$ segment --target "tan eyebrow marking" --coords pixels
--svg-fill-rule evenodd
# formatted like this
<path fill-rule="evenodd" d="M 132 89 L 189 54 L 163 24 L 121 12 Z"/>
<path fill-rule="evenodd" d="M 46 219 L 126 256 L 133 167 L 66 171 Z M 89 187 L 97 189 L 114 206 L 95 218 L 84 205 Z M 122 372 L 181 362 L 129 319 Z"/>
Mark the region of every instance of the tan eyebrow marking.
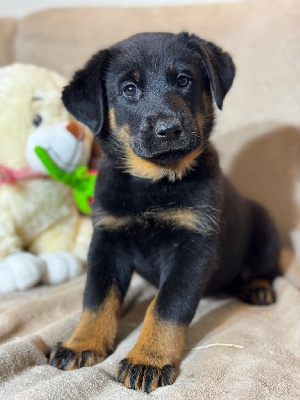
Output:
<path fill-rule="evenodd" d="M 133 72 L 132 75 L 137 81 L 139 81 L 141 77 L 141 75 L 139 71 L 137 70 Z"/>

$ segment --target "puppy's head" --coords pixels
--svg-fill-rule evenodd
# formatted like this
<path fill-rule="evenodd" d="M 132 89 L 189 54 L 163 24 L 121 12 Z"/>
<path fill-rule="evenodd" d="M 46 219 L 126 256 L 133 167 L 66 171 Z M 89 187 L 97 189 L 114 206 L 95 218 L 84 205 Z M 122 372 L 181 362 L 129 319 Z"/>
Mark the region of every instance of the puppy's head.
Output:
<path fill-rule="evenodd" d="M 69 85 L 63 91 L 63 101 L 67 109 L 79 120 L 90 127 L 100 140 L 102 147 L 108 156 L 112 157 L 128 172 L 143 177 L 149 177 L 155 180 L 167 176 L 173 180 L 181 177 L 191 169 L 202 150 L 213 126 L 213 97 L 219 109 L 222 109 L 223 100 L 233 81 L 235 69 L 230 56 L 212 43 L 204 41 L 196 36 L 185 33 L 176 34 L 166 33 L 142 33 L 134 36 L 94 55 L 84 69 L 77 72 Z"/>

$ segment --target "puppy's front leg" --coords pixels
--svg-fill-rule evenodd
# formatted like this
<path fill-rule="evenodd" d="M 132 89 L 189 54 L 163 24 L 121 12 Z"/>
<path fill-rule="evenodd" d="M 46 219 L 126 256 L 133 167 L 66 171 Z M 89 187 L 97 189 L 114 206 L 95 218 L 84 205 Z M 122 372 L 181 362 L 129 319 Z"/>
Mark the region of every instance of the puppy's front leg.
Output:
<path fill-rule="evenodd" d="M 140 335 L 136 344 L 126 357 L 119 364 L 117 370 L 117 380 L 132 389 L 139 389 L 146 392 L 150 392 L 161 386 L 172 384 L 176 378 L 184 348 L 187 328 L 193 317 L 200 299 L 204 291 L 208 276 L 208 271 L 211 271 L 213 260 L 211 254 L 216 253 L 211 250 L 213 246 L 206 247 L 207 250 L 202 259 L 200 253 L 181 250 L 181 254 L 175 261 L 156 296 L 148 308 Z"/>
<path fill-rule="evenodd" d="M 63 343 L 59 343 L 52 351 L 50 357 L 50 364 L 64 370 L 69 370 L 97 364 L 107 357 L 114 350 L 114 343 L 117 331 L 117 327 L 120 311 L 121 303 L 128 287 L 132 273 L 131 259 L 125 244 L 123 246 L 120 239 L 113 232 L 99 231 L 95 230 L 91 244 L 88 259 L 87 281 L 84 296 L 83 309 L 81 317 L 77 327 L 70 339 Z"/>
<path fill-rule="evenodd" d="M 158 387 L 174 383 L 177 375 L 177 371 L 183 351 L 185 342 L 186 325 L 173 321 L 164 320 L 159 314 L 157 310 L 158 295 L 152 302 L 149 307 L 146 314 L 142 330 L 136 344 L 126 357 L 119 364 L 117 370 L 117 380 L 132 389 L 140 389 L 146 392 L 150 392 Z"/>

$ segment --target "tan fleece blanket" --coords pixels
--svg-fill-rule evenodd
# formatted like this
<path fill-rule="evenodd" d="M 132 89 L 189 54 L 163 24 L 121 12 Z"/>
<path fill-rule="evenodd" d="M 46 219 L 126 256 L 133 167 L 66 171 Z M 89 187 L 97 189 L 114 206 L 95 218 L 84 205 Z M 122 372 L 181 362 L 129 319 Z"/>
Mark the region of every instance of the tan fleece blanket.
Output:
<path fill-rule="evenodd" d="M 300 323 L 300 292 L 284 278 L 278 278 L 275 283 L 278 296 L 277 304 L 267 307 L 259 307 L 246 305 L 234 298 L 223 295 L 202 300 L 189 330 L 180 375 L 172 386 L 160 388 L 149 395 L 128 389 L 115 381 L 114 374 L 117 363 L 123 358 L 135 343 L 139 334 L 144 313 L 155 292 L 154 288 L 138 276 L 134 276 L 131 287 L 125 302 L 115 352 L 103 362 L 93 367 L 88 367 L 68 372 L 62 371 L 48 365 L 46 354 L 56 342 L 67 338 L 75 327 L 80 314 L 84 277 L 67 284 L 53 288 L 40 287 L 25 293 L 18 293 L 0 296 L 0 399 L 62 399 L 142 399 L 147 397 L 167 400 L 182 399 L 194 399 L 231 400 L 235 399 L 252 400 L 264 399 L 289 400 L 300 398 Z"/>

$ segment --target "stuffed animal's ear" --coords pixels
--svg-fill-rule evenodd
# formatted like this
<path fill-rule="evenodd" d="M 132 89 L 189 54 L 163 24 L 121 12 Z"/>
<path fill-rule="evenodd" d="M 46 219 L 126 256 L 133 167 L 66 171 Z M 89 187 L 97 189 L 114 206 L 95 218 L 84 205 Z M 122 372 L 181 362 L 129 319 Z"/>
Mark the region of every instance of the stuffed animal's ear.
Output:
<path fill-rule="evenodd" d="M 199 53 L 205 66 L 209 78 L 212 91 L 217 105 L 219 109 L 222 109 L 224 98 L 231 86 L 235 75 L 235 67 L 230 55 L 226 52 L 223 52 L 221 48 L 210 42 L 201 39 L 195 35 L 190 35 L 183 33 L 188 40 L 188 46 Z"/>
<path fill-rule="evenodd" d="M 103 70 L 105 65 L 109 58 L 109 50 L 103 50 L 96 54 L 91 59 L 86 65 L 84 69 L 77 71 L 68 86 L 63 89 L 62 100 L 67 110 L 78 120 L 89 127 L 95 135 L 99 134 L 103 125 L 106 112 L 105 99 L 105 92 L 103 76 Z"/>

